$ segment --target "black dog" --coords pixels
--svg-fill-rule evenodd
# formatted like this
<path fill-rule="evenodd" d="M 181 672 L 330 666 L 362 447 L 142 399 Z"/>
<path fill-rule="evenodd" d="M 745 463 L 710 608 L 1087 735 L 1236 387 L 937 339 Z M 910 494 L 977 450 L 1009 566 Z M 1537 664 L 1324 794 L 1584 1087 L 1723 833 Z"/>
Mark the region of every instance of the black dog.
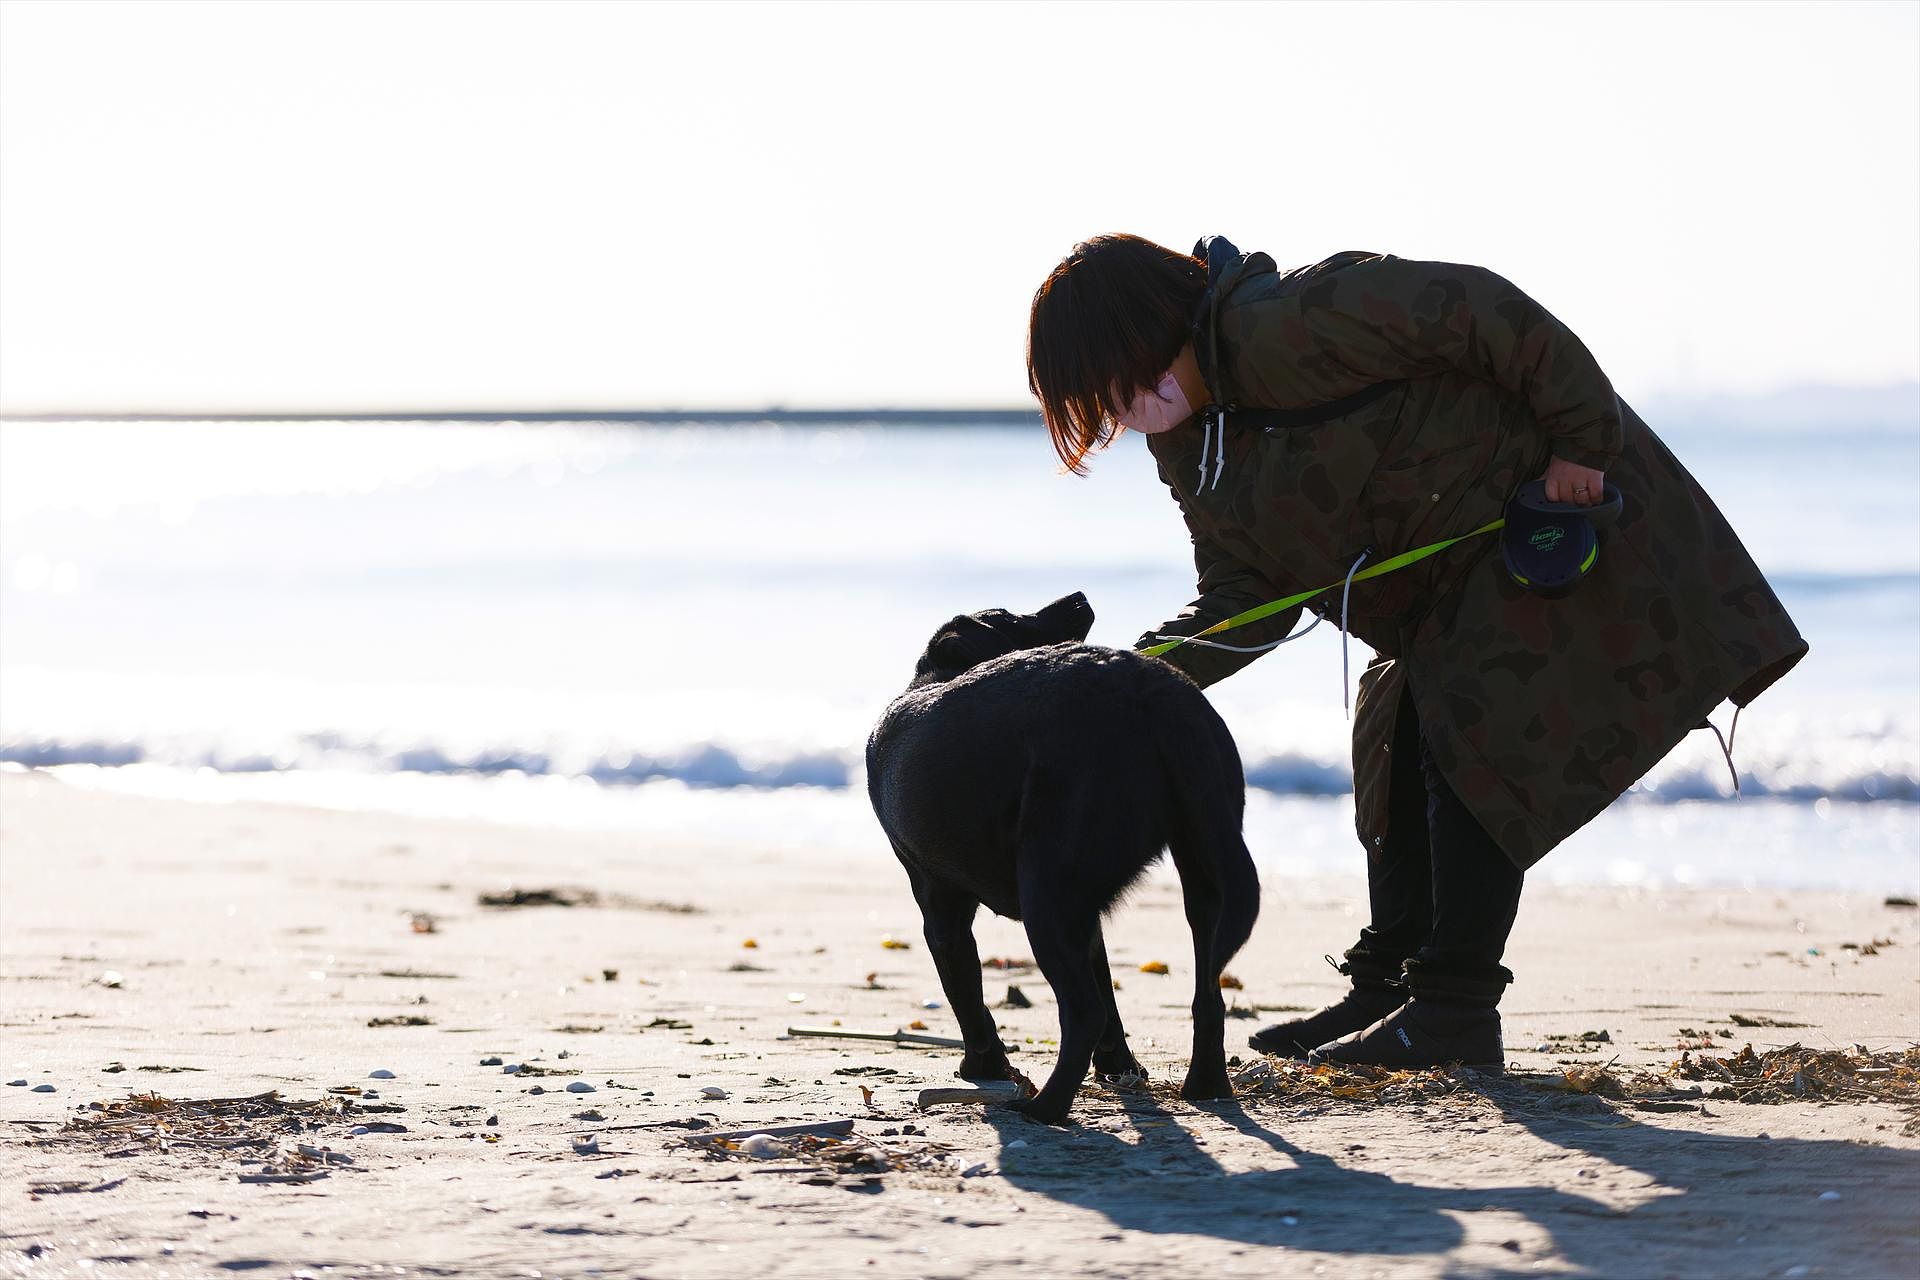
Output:
<path fill-rule="evenodd" d="M 1100 918 L 1166 849 L 1178 870 L 1195 949 L 1194 1046 L 1181 1096 L 1192 1099 L 1228 1097 L 1220 972 L 1248 937 L 1258 910 L 1258 879 L 1241 834 L 1245 785 L 1238 751 L 1224 723 L 1197 686 L 1167 663 L 1133 653 L 1083 644 L 1094 612 L 1079 593 L 1025 616 L 994 610 L 952 619 L 935 633 L 906 692 L 890 705 L 868 741 L 869 796 L 922 910 L 926 940 L 967 1047 L 958 1075 L 974 1079 L 1011 1079 L 1014 1074 L 985 1003 L 972 921 L 978 906 L 1024 922 L 1036 962 L 1056 994 L 1062 1025 L 1056 1070 L 1036 1097 L 1019 1106 L 1032 1118 L 1062 1122 L 1090 1064 L 1106 1075 L 1144 1074 L 1129 1048 L 1114 998 Z"/>

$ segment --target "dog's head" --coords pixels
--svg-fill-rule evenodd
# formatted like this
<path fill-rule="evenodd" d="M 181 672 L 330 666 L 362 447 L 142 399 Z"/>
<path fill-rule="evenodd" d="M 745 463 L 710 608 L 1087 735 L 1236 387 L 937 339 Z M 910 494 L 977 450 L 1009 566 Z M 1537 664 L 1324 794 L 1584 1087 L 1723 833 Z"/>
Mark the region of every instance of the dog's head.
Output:
<path fill-rule="evenodd" d="M 1013 652 L 1064 643 L 1084 642 L 1094 620 L 1094 610 L 1081 592 L 1058 599 L 1031 615 L 1015 614 L 1001 608 L 952 618 L 935 633 L 916 669 L 916 680 L 951 678 L 984 661 Z"/>

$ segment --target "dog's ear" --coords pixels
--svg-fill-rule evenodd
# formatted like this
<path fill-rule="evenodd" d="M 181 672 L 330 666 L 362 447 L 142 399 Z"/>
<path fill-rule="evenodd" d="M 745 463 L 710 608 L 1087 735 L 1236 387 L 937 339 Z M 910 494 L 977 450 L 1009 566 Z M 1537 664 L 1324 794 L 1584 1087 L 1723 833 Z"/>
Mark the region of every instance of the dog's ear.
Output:
<path fill-rule="evenodd" d="M 991 635 L 991 628 L 971 616 L 962 615 L 954 618 L 937 633 L 928 650 L 928 657 L 937 670 L 965 670 L 989 656 L 981 641 Z"/>

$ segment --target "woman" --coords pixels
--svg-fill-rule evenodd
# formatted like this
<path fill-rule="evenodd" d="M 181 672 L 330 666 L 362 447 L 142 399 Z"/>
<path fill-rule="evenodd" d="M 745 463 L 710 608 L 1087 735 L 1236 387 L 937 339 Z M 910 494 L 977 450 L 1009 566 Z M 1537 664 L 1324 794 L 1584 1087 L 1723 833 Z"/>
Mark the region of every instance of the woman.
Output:
<path fill-rule="evenodd" d="M 1143 433 L 1192 534 L 1200 597 L 1140 644 L 1193 634 L 1255 606 L 1334 583 L 1308 605 L 1378 651 L 1359 681 L 1353 740 L 1357 829 L 1368 859 L 1371 920 L 1340 966 L 1352 989 L 1330 1008 L 1264 1029 L 1250 1043 L 1266 1052 L 1393 1066 L 1501 1062 L 1499 999 L 1513 975 L 1501 964 L 1525 870 L 1626 790 L 1726 698 L 1743 707 L 1800 660 L 1808 646 L 1707 494 L 1616 394 L 1594 358 L 1570 330 L 1509 282 L 1485 269 L 1349 251 L 1288 273 L 1214 236 L 1184 255 L 1132 236 L 1108 235 L 1077 245 L 1036 292 L 1029 322 L 1028 377 L 1059 455 L 1075 473 L 1124 426 Z M 1558 599 L 1526 589 L 1506 571 L 1496 535 L 1475 536 L 1403 568 L 1362 581 L 1361 566 L 1477 530 L 1500 517 L 1519 485 L 1540 477 L 1549 500 L 1589 506 L 1617 485 L 1625 505 L 1578 588 Z M 1183 642 L 1163 655 L 1204 687 L 1231 674 L 1293 630 L 1299 606 L 1204 641 Z"/>

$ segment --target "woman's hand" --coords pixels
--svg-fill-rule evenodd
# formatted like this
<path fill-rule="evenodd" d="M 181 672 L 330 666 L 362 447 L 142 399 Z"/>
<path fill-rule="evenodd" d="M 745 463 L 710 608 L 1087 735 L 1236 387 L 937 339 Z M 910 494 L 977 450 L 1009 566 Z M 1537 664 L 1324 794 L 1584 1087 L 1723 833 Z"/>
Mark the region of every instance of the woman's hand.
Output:
<path fill-rule="evenodd" d="M 1545 497 L 1552 502 L 1565 502 L 1583 506 L 1594 505 L 1602 501 L 1604 494 L 1604 473 L 1555 456 L 1550 460 L 1541 478 L 1545 486 Z"/>

